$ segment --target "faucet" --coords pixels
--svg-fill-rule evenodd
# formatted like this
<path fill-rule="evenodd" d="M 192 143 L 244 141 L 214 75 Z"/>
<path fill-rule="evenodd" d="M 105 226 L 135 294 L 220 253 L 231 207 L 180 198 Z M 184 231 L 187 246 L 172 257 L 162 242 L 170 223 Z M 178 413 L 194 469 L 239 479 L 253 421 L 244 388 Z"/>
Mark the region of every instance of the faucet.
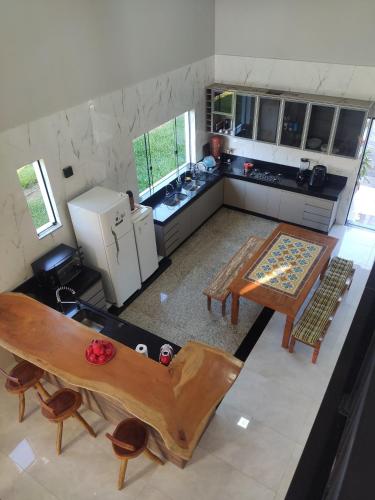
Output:
<path fill-rule="evenodd" d="M 168 197 L 168 188 L 172 189 L 171 190 L 170 196 L 172 193 L 173 195 L 173 193 L 175 189 L 174 185 L 171 183 L 169 183 L 166 187 L 165 193 L 165 197 Z"/>
<path fill-rule="evenodd" d="M 62 286 L 58 288 L 57 288 L 55 293 L 57 302 L 60 307 L 61 311 L 64 313 L 63 303 L 64 304 L 74 304 L 78 306 L 79 308 L 80 304 L 78 300 L 69 301 L 65 301 L 61 300 L 60 293 L 60 292 L 65 291 L 66 291 L 70 292 L 73 296 L 77 293 L 71 288 L 66 286 Z"/>

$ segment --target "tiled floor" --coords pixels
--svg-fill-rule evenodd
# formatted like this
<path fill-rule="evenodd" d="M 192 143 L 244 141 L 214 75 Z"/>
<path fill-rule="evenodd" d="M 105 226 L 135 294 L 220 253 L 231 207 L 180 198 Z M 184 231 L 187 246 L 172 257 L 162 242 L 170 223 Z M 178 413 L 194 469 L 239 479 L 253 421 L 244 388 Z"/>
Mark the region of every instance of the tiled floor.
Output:
<path fill-rule="evenodd" d="M 237 381 L 222 403 L 202 439 L 190 464 L 183 471 L 170 464 L 160 467 L 141 457 L 129 463 L 127 474 L 128 484 L 122 492 L 116 490 L 118 464 L 104 435 L 111 426 L 88 410 L 83 413 L 98 432 L 98 438 L 92 439 L 73 419 L 64 426 L 63 453 L 59 458 L 54 451 L 55 428 L 41 417 L 34 394 L 27 394 L 27 417 L 23 424 L 17 424 L 17 399 L 0 390 L 0 500 L 100 499 L 195 500 L 278 500 L 283 499 L 293 474 L 354 314 L 375 255 L 375 233 L 336 225 L 330 234 L 341 238 L 336 251 L 340 256 L 355 259 L 356 271 L 353 284 L 339 309 L 321 349 L 317 365 L 311 365 L 311 350 L 301 345 L 296 345 L 296 352 L 292 355 L 280 347 L 284 319 L 281 314 L 275 313 L 247 361 Z M 5 367 L 9 359 L 4 352 L 0 352 L 0 365 Z"/>
<path fill-rule="evenodd" d="M 213 299 L 211 313 L 207 311 L 206 298 L 202 292 L 217 273 L 251 235 L 263 238 L 269 235 L 276 226 L 275 222 L 224 208 L 219 211 L 172 255 L 172 265 L 121 314 L 122 318 L 143 328 L 182 346 L 189 340 L 198 340 L 221 348 L 232 353 L 236 351 L 263 307 L 251 301 L 245 301 L 241 304 L 239 325 L 232 325 L 221 313 L 221 304 Z M 228 297 L 226 308 L 229 314 L 231 302 Z"/>

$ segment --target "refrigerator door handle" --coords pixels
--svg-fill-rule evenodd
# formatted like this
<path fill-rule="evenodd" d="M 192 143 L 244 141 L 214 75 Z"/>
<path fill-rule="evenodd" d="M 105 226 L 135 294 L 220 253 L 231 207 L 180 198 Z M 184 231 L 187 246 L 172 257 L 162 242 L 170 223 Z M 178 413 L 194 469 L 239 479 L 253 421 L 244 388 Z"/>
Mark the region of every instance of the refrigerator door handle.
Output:
<path fill-rule="evenodd" d="M 119 244 L 117 235 L 112 226 L 111 227 L 111 231 L 113 235 L 116 247 L 116 254 L 117 264 L 119 264 Z"/>

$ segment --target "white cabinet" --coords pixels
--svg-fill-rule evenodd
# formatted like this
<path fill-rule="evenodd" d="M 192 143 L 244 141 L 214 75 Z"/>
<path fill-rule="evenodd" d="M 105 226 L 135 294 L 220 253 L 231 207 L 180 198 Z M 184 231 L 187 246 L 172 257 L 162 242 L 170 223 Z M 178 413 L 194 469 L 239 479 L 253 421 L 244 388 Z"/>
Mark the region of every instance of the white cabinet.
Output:
<path fill-rule="evenodd" d="M 304 195 L 283 191 L 281 197 L 279 217 L 283 221 L 291 222 L 323 231 L 328 232 L 335 220 L 338 202 L 315 197 L 314 196 Z"/>
<path fill-rule="evenodd" d="M 279 219 L 284 221 L 291 222 L 298 224 L 302 224 L 302 218 L 304 207 L 305 200 L 306 196 L 287 191 L 282 191 L 280 203 L 279 215 Z"/>
<path fill-rule="evenodd" d="M 281 189 L 262 185 L 242 180 L 230 178 L 225 178 L 224 183 L 224 203 L 227 205 L 270 217 L 323 231 L 328 232 L 335 220 L 338 203 L 333 201 L 320 198 L 313 196 L 286 191 Z"/>
<path fill-rule="evenodd" d="M 238 208 L 245 209 L 245 200 L 246 182 L 238 179 L 228 178 L 224 178 L 224 204 Z"/>
<path fill-rule="evenodd" d="M 277 218 L 279 217 L 279 213 L 281 194 L 282 190 L 257 184 L 248 182 L 246 182 L 245 205 L 246 210 Z"/>
<path fill-rule="evenodd" d="M 168 256 L 201 225 L 218 209 L 223 205 L 223 181 L 221 180 L 194 200 L 191 204 L 182 211 L 168 223 L 164 225 L 155 224 L 155 229 L 158 253 L 159 255 Z"/>

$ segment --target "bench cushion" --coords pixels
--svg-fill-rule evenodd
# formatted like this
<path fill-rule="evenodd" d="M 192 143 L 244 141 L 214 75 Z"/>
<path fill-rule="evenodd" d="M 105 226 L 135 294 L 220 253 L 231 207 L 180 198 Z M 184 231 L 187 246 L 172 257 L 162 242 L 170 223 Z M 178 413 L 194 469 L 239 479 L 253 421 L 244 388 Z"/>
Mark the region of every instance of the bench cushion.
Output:
<path fill-rule="evenodd" d="M 224 301 L 228 296 L 230 292 L 229 287 L 231 283 L 236 277 L 241 268 L 244 264 L 260 247 L 264 241 L 264 239 L 254 236 L 250 236 L 248 240 L 246 241 L 229 261 L 219 272 L 208 286 L 203 292 L 206 295 L 220 301 Z"/>
<path fill-rule="evenodd" d="M 352 275 L 354 271 L 353 262 L 339 257 L 333 258 L 327 271 L 323 279 L 306 308 L 302 316 L 292 330 L 292 336 L 303 342 L 313 346 L 323 337 L 329 324 L 331 318 L 335 312 L 339 300 L 347 286 L 348 280 Z"/>

